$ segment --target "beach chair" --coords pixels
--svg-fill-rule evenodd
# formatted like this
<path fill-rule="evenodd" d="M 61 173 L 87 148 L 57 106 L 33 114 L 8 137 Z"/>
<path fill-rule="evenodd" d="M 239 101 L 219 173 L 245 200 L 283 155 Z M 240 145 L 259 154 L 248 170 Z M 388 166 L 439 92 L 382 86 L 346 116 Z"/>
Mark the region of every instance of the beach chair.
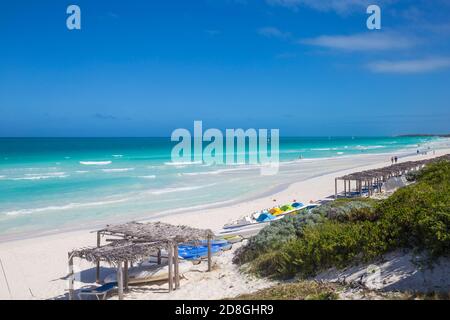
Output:
<path fill-rule="evenodd" d="M 117 282 L 111 282 L 95 288 L 87 289 L 82 289 L 78 294 L 79 299 L 83 301 L 83 296 L 90 297 L 90 296 L 94 296 L 99 300 L 105 300 L 108 294 L 109 293 L 115 290 L 117 290 L 117 286 L 118 286 Z"/>

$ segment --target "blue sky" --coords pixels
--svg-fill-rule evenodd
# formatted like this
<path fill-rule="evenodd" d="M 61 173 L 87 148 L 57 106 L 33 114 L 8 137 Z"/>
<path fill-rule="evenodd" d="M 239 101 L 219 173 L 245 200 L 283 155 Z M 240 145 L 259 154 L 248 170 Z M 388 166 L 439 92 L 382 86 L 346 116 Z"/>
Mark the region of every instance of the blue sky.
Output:
<path fill-rule="evenodd" d="M 203 120 L 205 127 L 230 128 L 280 128 L 280 134 L 288 136 L 372 135 L 388 135 L 408 133 L 441 133 L 450 131 L 450 0 L 425 1 L 389 0 L 372 1 L 356 0 L 237 0 L 146 1 L 138 0 L 117 1 L 51 0 L 29 1 L 17 0 L 2 4 L 0 17 L 0 136 L 169 136 L 174 128 L 192 128 L 194 120 Z M 366 27 L 367 4 L 378 4 L 382 10 L 382 30 L 369 31 Z M 66 27 L 66 9 L 72 3 L 81 7 L 82 30 L 69 31 Z"/>

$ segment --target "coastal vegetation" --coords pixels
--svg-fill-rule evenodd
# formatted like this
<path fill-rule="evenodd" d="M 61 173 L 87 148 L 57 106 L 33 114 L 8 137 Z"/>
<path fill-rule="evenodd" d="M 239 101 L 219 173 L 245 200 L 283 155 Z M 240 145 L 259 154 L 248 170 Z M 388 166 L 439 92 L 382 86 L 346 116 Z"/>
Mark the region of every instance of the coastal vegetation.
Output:
<path fill-rule="evenodd" d="M 234 300 L 238 299 L 243 300 L 337 300 L 339 297 L 337 290 L 342 290 L 342 286 L 337 284 L 325 283 L 321 283 L 313 281 L 301 281 L 299 282 L 276 285 L 272 287 L 260 290 L 250 294 L 244 294 L 232 299 Z"/>
<path fill-rule="evenodd" d="M 431 292 L 427 293 L 413 292 L 383 292 L 371 290 L 364 288 L 356 288 L 351 286 L 334 283 L 330 283 L 302 280 L 296 282 L 279 284 L 248 294 L 243 294 L 233 298 L 233 300 L 342 300 L 350 299 L 383 300 L 450 300 L 450 293 L 442 292 Z"/>
<path fill-rule="evenodd" d="M 234 261 L 239 264 L 248 263 L 249 271 L 264 276 L 279 278 L 289 278 L 295 275 L 306 278 L 332 267 L 343 268 L 353 264 L 372 261 L 395 249 L 406 248 L 427 253 L 430 262 L 438 257 L 450 254 L 450 162 L 443 161 L 428 165 L 417 174 L 408 178 L 415 182 L 398 190 L 388 198 L 383 200 L 361 199 L 363 198 L 337 200 L 321 206 L 304 215 L 290 216 L 272 224 L 264 229 L 236 254 Z"/>

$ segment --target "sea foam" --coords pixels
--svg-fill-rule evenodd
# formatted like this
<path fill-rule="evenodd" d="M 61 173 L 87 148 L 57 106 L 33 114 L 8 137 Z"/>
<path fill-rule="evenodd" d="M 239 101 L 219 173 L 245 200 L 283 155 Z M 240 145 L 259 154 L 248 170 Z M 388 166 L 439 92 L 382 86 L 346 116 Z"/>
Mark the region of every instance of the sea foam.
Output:
<path fill-rule="evenodd" d="M 168 166 L 180 166 L 193 165 L 197 165 L 202 164 L 202 161 L 194 161 L 192 162 L 165 162 L 164 164 Z"/>
<path fill-rule="evenodd" d="M 112 161 L 80 161 L 79 163 L 83 165 L 108 165 L 112 163 Z"/>
<path fill-rule="evenodd" d="M 22 177 L 16 177 L 8 178 L 8 180 L 16 181 L 25 180 L 43 180 L 57 178 L 65 178 L 69 176 L 64 172 L 55 172 L 54 173 L 50 173 L 30 174 L 26 174 Z"/>
<path fill-rule="evenodd" d="M 125 199 L 112 200 L 100 201 L 96 202 L 78 203 L 71 203 L 64 205 L 56 206 L 52 206 L 37 208 L 25 209 L 15 210 L 2 213 L 9 216 L 22 215 L 40 213 L 50 211 L 68 210 L 72 209 L 88 207 L 99 206 L 118 203 L 127 201 L 129 199 L 123 198 Z"/>
<path fill-rule="evenodd" d="M 157 195 L 165 194 L 169 193 L 182 192 L 196 190 L 206 188 L 214 185 L 216 184 L 209 184 L 207 185 L 198 186 L 182 187 L 172 187 L 156 190 L 149 191 L 150 194 Z"/>
<path fill-rule="evenodd" d="M 123 172 L 132 171 L 135 169 L 133 168 L 114 168 L 112 169 L 102 169 L 102 171 L 107 173 L 118 172 Z"/>

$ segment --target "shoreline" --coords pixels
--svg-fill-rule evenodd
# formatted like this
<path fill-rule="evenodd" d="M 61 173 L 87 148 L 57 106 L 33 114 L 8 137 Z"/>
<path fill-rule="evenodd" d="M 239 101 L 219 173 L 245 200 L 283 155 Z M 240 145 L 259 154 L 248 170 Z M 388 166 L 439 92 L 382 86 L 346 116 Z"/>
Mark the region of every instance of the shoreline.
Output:
<path fill-rule="evenodd" d="M 0 274 L 0 299 L 50 299 L 63 295 L 67 281 L 61 279 L 67 270 L 67 252 L 75 248 L 95 245 L 96 241 L 95 227 L 91 224 L 89 227 L 74 231 L 64 232 L 17 240 L 12 240 L 0 243 L 0 257 L 6 278 Z M 266 195 L 253 200 L 245 200 L 232 204 L 201 210 L 192 210 L 188 212 L 180 212 L 167 216 L 156 218 L 161 221 L 174 224 L 184 224 L 200 228 L 208 228 L 215 231 L 230 220 L 235 219 L 252 212 L 284 203 L 295 199 L 302 202 L 307 203 L 311 200 L 319 200 L 334 194 L 334 178 L 351 172 L 386 166 L 389 155 L 371 157 L 371 164 L 354 158 L 337 161 L 324 160 L 318 168 L 329 167 L 327 173 L 323 174 L 312 172 L 310 178 L 292 183 L 286 187 L 270 195 Z M 438 149 L 435 154 L 407 156 L 399 158 L 400 162 L 418 159 L 434 158 L 443 154 L 450 153 L 450 149 Z M 78 270 L 92 269 L 92 265 L 80 261 L 77 266 Z M 183 290 L 179 290 L 175 297 L 181 299 Z M 142 219 L 138 221 L 153 221 L 153 219 Z M 163 294 L 164 298 L 170 298 L 170 295 Z M 8 284 L 11 289 L 11 293 L 7 290 Z M 224 292 L 224 296 L 228 293 Z"/>
<path fill-rule="evenodd" d="M 278 184 L 264 190 L 259 193 L 242 197 L 215 202 L 192 206 L 187 208 L 178 208 L 165 210 L 161 212 L 144 213 L 136 216 L 126 216 L 118 217 L 112 222 L 112 217 L 97 220 L 93 220 L 71 227 L 63 227 L 56 229 L 36 231 L 11 233 L 4 235 L 0 235 L 0 244 L 17 241 L 31 239 L 46 237 L 60 234 L 83 231 L 88 232 L 95 229 L 99 229 L 108 224 L 124 223 L 130 221 L 148 222 L 180 215 L 187 214 L 200 210 L 208 210 L 221 209 L 242 204 L 251 201 L 257 201 L 267 197 L 273 197 L 287 190 L 294 184 L 330 174 L 341 172 L 341 168 L 328 172 L 318 173 L 308 177 Z M 362 160 L 373 157 L 388 158 L 395 155 L 399 156 L 400 161 L 406 157 L 417 156 L 411 149 L 407 148 L 388 153 L 371 153 L 357 154 L 333 157 L 315 158 L 307 158 L 300 160 L 293 160 L 280 162 L 280 167 L 283 165 L 295 165 L 310 164 L 318 162 L 337 161 L 341 161 Z M 363 166 L 360 163 L 345 170 L 357 170 Z M 281 203 L 275 203 L 267 207 L 279 205 Z M 262 208 L 257 208 L 252 211 L 257 211 Z M 444 148 L 435 151 L 447 150 Z M 89 227 L 84 226 L 89 222 Z M 285 201 L 289 202 L 293 199 Z"/>

